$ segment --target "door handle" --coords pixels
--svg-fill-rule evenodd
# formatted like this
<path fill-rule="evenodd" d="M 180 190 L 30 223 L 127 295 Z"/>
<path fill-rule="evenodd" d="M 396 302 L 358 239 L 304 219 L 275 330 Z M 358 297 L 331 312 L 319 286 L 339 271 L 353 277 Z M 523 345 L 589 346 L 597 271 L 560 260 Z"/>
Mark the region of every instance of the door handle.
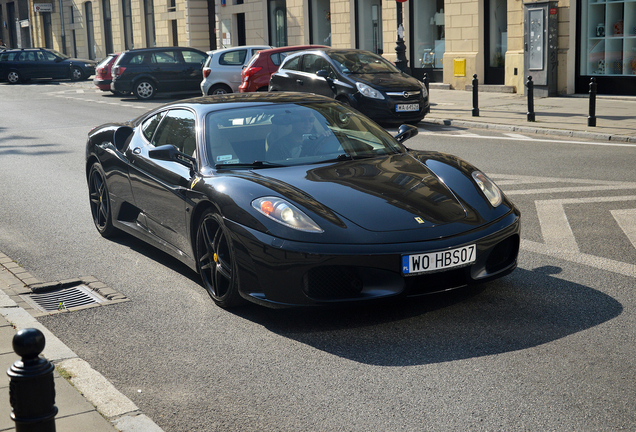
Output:
<path fill-rule="evenodd" d="M 298 79 L 297 81 L 296 79 L 297 84 L 302 85 L 303 85 L 303 80 Z"/>

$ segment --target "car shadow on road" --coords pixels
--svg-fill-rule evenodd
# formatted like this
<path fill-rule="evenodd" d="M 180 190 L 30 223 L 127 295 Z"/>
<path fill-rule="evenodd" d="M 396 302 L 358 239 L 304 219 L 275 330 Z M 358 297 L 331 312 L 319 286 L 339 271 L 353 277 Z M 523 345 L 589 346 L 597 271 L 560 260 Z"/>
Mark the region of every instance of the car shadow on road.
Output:
<path fill-rule="evenodd" d="M 437 363 L 516 351 L 544 344 L 596 326 L 621 314 L 623 306 L 611 297 L 595 289 L 553 277 L 561 268 L 552 267 L 529 270 L 519 269 L 507 277 L 482 286 L 476 290 L 460 290 L 443 294 L 398 302 L 327 310 L 319 309 L 272 310 L 250 307 L 234 312 L 245 318 L 258 323 L 275 333 L 340 357 L 362 363 L 383 366 L 405 366 Z"/>

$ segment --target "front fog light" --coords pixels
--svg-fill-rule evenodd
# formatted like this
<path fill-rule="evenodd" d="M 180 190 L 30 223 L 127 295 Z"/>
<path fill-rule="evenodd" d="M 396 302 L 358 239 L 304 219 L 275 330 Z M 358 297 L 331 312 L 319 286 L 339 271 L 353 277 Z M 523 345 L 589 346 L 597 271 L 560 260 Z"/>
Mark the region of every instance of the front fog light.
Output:
<path fill-rule="evenodd" d="M 482 172 L 480 171 L 476 171 L 471 174 L 473 178 L 485 196 L 489 201 L 493 207 L 497 207 L 502 203 L 503 199 L 503 195 L 499 187 Z"/>

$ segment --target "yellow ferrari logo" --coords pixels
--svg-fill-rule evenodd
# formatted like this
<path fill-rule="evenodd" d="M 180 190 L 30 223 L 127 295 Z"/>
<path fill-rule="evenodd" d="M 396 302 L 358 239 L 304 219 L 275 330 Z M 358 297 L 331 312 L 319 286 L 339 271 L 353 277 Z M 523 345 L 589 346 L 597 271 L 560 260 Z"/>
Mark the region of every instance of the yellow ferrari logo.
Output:
<path fill-rule="evenodd" d="M 213 258 L 215 263 L 218 261 L 218 255 L 215 253 L 214 252 Z"/>
<path fill-rule="evenodd" d="M 200 177 L 195 177 L 192 181 L 190 188 L 193 189 L 196 184 L 200 181 Z"/>
<path fill-rule="evenodd" d="M 420 217 L 415 217 L 415 219 L 419 224 L 423 224 L 426 222 Z"/>

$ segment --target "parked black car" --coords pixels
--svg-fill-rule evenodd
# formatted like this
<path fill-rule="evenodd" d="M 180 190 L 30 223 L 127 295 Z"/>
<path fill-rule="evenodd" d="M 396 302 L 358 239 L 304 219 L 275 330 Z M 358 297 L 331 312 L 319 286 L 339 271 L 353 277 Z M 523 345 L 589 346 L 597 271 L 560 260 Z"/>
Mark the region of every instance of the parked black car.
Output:
<path fill-rule="evenodd" d="M 26 49 L 11 49 L 0 52 L 0 80 L 5 80 L 12 84 L 23 82 L 33 78 L 70 79 L 74 81 L 85 80 L 95 73 L 96 61 L 90 60 L 72 58 L 66 55 L 51 49 L 41 48 L 30 48 Z"/>
<path fill-rule="evenodd" d="M 435 151 L 413 151 L 402 144 L 419 132 L 415 126 L 401 125 L 395 137 L 356 111 L 327 97 L 300 93 L 271 93 L 253 92 L 187 99 L 159 107 L 127 123 L 107 123 L 88 133 L 85 169 L 93 221 L 101 236 L 108 237 L 125 232 L 168 253 L 199 273 L 203 285 L 218 305 L 231 308 L 246 300 L 272 307 L 331 305 L 405 296 L 419 296 L 490 281 L 510 273 L 516 267 L 520 241 L 520 211 L 484 173 L 460 158 Z"/>
<path fill-rule="evenodd" d="M 428 94 L 424 83 L 402 72 L 391 63 L 379 55 L 364 50 L 323 48 L 290 54 L 270 79 L 269 91 L 296 91 L 313 93 L 331 97 L 360 111 L 378 122 L 387 123 L 417 123 L 430 111 Z"/>
<path fill-rule="evenodd" d="M 145 48 L 126 51 L 121 54 L 112 68 L 112 76 L 111 89 L 115 92 L 133 92 L 138 99 L 147 100 L 154 98 L 157 92 L 199 92 L 202 79 L 202 67 L 208 55 L 204 52 L 193 48 L 175 47 L 165 47 L 161 48 Z"/>

